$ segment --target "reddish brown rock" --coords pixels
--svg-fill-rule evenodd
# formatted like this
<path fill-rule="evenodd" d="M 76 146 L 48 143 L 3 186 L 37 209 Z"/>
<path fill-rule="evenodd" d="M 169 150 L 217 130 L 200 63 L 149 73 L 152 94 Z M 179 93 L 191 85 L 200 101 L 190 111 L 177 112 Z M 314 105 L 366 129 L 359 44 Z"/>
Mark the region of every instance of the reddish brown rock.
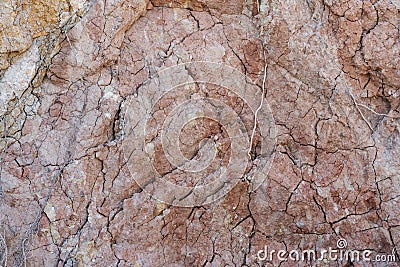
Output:
<path fill-rule="evenodd" d="M 395 1 L 285 1 L 206 1 L 121 0 L 117 1 L 94 1 L 87 9 L 77 0 L 59 4 L 21 4 L 12 10 L 9 2 L 1 13 L 14 21 L 13 26 L 3 30 L 0 61 L 2 93 L 0 188 L 0 266 L 210 266 L 294 266 L 296 262 L 278 260 L 277 255 L 269 261 L 260 259 L 260 250 L 317 250 L 337 248 L 339 238 L 345 239 L 349 250 L 371 250 L 373 255 L 394 256 L 395 262 L 375 262 L 373 266 L 397 266 L 399 262 L 400 223 L 399 202 L 400 161 L 399 100 L 399 7 Z M 166 181 L 181 185 L 206 184 L 203 174 L 227 168 L 237 136 L 231 138 L 227 129 L 211 118 L 194 119 L 179 129 L 165 126 L 170 114 L 180 115 L 176 108 L 190 100 L 208 97 L 220 101 L 210 104 L 230 106 L 243 124 L 241 128 L 250 141 L 254 124 L 254 103 L 259 103 L 263 88 L 266 94 L 265 101 L 271 109 L 276 130 L 276 143 L 272 165 L 260 174 L 266 180 L 253 192 L 251 180 L 265 156 L 262 145 L 267 136 L 260 131 L 272 121 L 258 121 L 251 150 L 244 152 L 244 175 L 226 195 L 214 202 L 190 207 L 179 207 L 158 201 L 148 194 L 150 186 L 141 184 L 152 165 Z M 167 92 L 157 101 L 157 91 L 150 90 L 161 70 L 192 61 L 205 61 L 225 64 L 243 72 L 258 86 L 256 92 L 246 99 L 219 84 L 186 84 Z M 184 156 L 192 160 L 202 159 L 208 144 L 215 150 L 215 160 L 200 173 L 187 173 L 171 162 L 162 137 L 169 132 L 179 131 L 178 143 Z M 325 260 L 298 262 L 299 266 L 372 266 L 368 261 Z M 128 118 L 147 120 L 146 137 L 136 143 L 134 127 L 130 127 Z M 155 157 L 136 158 L 140 171 L 133 170 L 126 148 L 144 150 Z M 187 67 L 185 74 L 177 73 L 168 78 L 172 81 L 197 80 L 196 67 Z M 68 31 L 52 32 L 73 13 L 77 16 Z M 232 85 L 238 81 L 235 76 L 223 76 Z M 168 188 L 153 188 L 154 192 L 162 192 Z M 132 103 L 144 103 L 132 109 Z M 262 87 L 266 65 L 265 87 Z"/>

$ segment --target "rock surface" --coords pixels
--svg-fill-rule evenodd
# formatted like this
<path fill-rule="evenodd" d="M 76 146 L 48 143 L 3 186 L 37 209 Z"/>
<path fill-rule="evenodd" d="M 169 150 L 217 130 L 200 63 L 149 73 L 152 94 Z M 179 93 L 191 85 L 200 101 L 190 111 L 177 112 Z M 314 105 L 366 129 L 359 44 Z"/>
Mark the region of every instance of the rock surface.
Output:
<path fill-rule="evenodd" d="M 337 260 L 301 261 L 300 266 L 399 266 L 400 238 L 400 6 L 397 1 L 382 0 L 298 1 L 204 0 L 186 1 L 142 0 L 86 1 L 2 1 L 0 13 L 0 107 L 1 156 L 0 169 L 0 266 L 294 266 L 294 261 L 263 261 L 257 256 L 266 246 L 270 249 L 303 250 L 336 248 L 338 239 L 345 239 L 349 250 L 371 250 L 373 255 L 394 255 L 396 262 L 377 262 Z M 216 98 L 238 114 L 247 138 L 253 142 L 245 162 L 245 174 L 226 196 L 212 203 L 190 207 L 180 207 L 157 201 L 140 182 L 149 169 L 134 173 L 131 164 L 142 165 L 141 159 L 131 163 L 125 147 L 141 149 L 142 144 L 132 143 L 132 129 L 128 127 L 127 117 L 147 119 L 149 132 L 144 142 L 155 141 L 149 149 L 153 166 L 163 178 L 173 183 L 191 186 L 208 182 L 195 174 L 180 173 L 165 153 L 162 138 L 164 131 L 177 132 L 183 156 L 203 163 L 208 145 L 216 147 L 215 158 L 223 170 L 227 168 L 235 139 L 215 120 L 207 118 L 193 120 L 180 129 L 162 126 L 176 107 L 188 100 L 203 97 Z M 167 68 L 195 61 L 223 63 L 244 73 L 256 84 L 259 92 L 244 99 L 216 83 L 205 86 L 194 84 L 169 92 L 158 103 L 148 89 L 148 82 Z M 260 119 L 255 125 L 253 102 L 258 103 L 263 92 L 274 117 L 276 140 L 271 166 L 260 173 L 257 168 L 264 156 L 261 143 L 266 138 L 261 129 L 271 122 Z M 155 107 L 153 113 L 129 108 L 136 99 Z M 265 181 L 254 192 L 248 178 L 257 174 Z M 196 74 L 187 69 L 187 75 L 196 80 Z"/>

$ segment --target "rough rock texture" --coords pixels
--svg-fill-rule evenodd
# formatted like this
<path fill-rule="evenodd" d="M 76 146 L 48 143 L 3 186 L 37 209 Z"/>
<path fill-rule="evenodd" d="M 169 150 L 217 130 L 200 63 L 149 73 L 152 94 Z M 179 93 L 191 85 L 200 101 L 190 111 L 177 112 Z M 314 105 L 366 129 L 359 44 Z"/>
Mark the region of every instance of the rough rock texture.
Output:
<path fill-rule="evenodd" d="M 318 249 L 334 247 L 339 238 L 347 239 L 347 249 L 372 250 L 374 254 L 395 255 L 397 262 L 382 263 L 337 261 L 299 262 L 300 266 L 399 266 L 400 226 L 400 8 L 397 1 L 381 0 L 260 1 L 240 0 L 228 1 L 218 0 L 174 1 L 154 0 L 72 1 L 3 1 L 0 5 L 0 111 L 1 147 L 0 178 L 0 266 L 294 266 L 294 262 L 261 261 L 256 254 L 266 246 L 271 249 Z M 249 192 L 249 184 L 244 177 L 226 196 L 215 203 L 188 208 L 176 207 L 155 200 L 136 183 L 123 150 L 129 132 L 125 123 L 127 106 L 139 90 L 145 90 L 146 81 L 167 67 L 194 61 L 208 61 L 227 64 L 245 73 L 263 90 L 264 68 L 266 101 L 271 107 L 277 132 L 274 160 L 263 184 L 255 192 Z M 223 166 L 228 161 L 230 144 L 234 141 L 215 121 L 205 119 L 189 123 L 180 133 L 183 155 L 195 158 L 202 139 L 212 136 L 219 142 L 218 158 Z M 191 94 L 214 94 L 237 111 L 249 134 L 254 126 L 254 117 L 241 99 L 222 88 L 196 87 Z M 159 145 L 154 148 L 154 167 L 168 179 L 173 170 Z M 155 124 L 164 119 L 180 96 L 171 94 L 161 102 L 152 118 Z M 257 130 L 246 172 L 251 174 L 257 164 L 260 137 Z M 172 178 L 175 183 L 195 183 L 191 180 Z M 161 134 L 155 131 L 151 139 Z"/>

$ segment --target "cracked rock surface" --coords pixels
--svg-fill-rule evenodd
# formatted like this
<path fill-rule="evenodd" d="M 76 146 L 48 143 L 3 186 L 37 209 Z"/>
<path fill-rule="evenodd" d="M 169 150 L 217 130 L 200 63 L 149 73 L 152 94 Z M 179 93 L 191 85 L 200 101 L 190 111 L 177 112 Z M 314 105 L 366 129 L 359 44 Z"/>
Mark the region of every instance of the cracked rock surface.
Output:
<path fill-rule="evenodd" d="M 398 266 L 400 261 L 400 4 L 389 0 L 317 0 L 282 1 L 222 0 L 123 0 L 7 1 L 0 3 L 0 266 L 296 266 Z M 124 150 L 130 133 L 125 120 L 129 104 L 158 72 L 174 65 L 196 61 L 223 63 L 247 75 L 265 96 L 275 120 L 276 144 L 269 172 L 263 173 L 265 180 L 257 190 L 251 191 L 244 176 L 225 197 L 213 203 L 191 207 L 178 207 L 155 200 L 136 182 L 141 173 L 133 174 Z M 252 133 L 255 117 L 244 100 L 215 84 L 189 86 L 166 95 L 157 104 L 148 123 L 150 131 L 145 140 L 154 140 L 152 151 L 154 167 L 163 178 L 176 184 L 195 185 L 208 182 L 196 180 L 199 176 L 179 174 L 165 155 L 161 141 L 163 131 L 180 131 L 179 144 L 185 157 L 200 160 L 210 143 L 201 141 L 210 137 L 217 150 L 215 157 L 222 169 L 228 165 L 233 141 L 226 129 L 211 119 L 192 120 L 181 129 L 159 127 L 177 103 L 196 97 L 213 97 L 231 107 L 243 121 L 243 132 Z M 392 262 L 329 260 L 306 262 L 280 261 L 277 257 L 263 262 L 256 254 L 266 246 L 270 249 L 301 250 L 335 247 L 339 238 L 347 240 L 347 249 L 372 251 L 372 255 L 394 255 Z M 245 173 L 253 174 L 260 156 L 262 120 L 256 128 Z M 153 102 L 152 96 L 140 100 Z"/>

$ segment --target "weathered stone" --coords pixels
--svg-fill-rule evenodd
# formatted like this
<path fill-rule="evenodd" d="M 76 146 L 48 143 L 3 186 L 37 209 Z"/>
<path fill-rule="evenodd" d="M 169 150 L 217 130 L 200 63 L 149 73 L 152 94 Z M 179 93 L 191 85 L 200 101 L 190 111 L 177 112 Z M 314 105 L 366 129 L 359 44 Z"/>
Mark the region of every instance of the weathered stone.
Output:
<path fill-rule="evenodd" d="M 259 250 L 297 250 L 337 248 L 337 239 L 345 238 L 349 250 L 371 250 L 372 254 L 395 255 L 397 262 L 382 262 L 373 266 L 397 266 L 400 260 L 398 252 L 400 241 L 399 219 L 400 145 L 399 55 L 400 51 L 398 1 L 347 0 L 339 1 L 228 1 L 101 0 L 97 1 L 2 1 L 0 13 L 0 133 L 0 266 L 244 266 L 309 266 L 372 266 L 366 261 L 355 262 L 328 260 L 309 262 L 280 261 L 277 257 L 267 262 L 258 258 Z M 242 154 L 244 175 L 226 195 L 211 203 L 181 207 L 157 201 L 157 192 L 174 197 L 168 188 L 151 188 L 156 182 L 141 183 L 152 168 L 171 184 L 198 186 L 207 184 L 229 167 L 239 135 L 231 136 L 221 122 L 233 115 L 237 118 L 245 137 L 253 142 Z M 200 69 L 187 63 L 196 61 L 221 63 L 239 70 L 253 81 L 256 89 L 252 95 L 244 97 L 215 80 L 208 84 L 191 82 L 202 76 L 195 72 Z M 206 108 L 214 104 L 216 114 L 230 114 L 219 120 L 199 115 L 176 129 L 169 117 L 185 118 L 178 108 L 188 102 L 206 98 L 213 99 Z M 271 167 L 258 171 L 263 157 L 263 141 L 270 139 L 261 131 L 273 123 L 276 129 L 276 144 Z M 162 78 L 160 71 L 172 70 L 179 64 L 186 66 L 185 72 L 173 73 L 166 82 L 187 82 L 159 96 L 154 88 Z M 143 140 L 136 140 L 131 118 L 147 123 Z M 166 149 L 177 146 L 189 163 L 175 164 Z M 263 90 L 266 95 L 255 126 L 255 104 L 260 103 Z M 198 172 L 186 171 L 187 166 L 200 168 L 211 154 L 213 161 Z M 175 132 L 179 138 L 167 148 L 164 138 Z M 263 183 L 254 191 L 252 177 L 263 177 Z M 219 78 L 231 85 L 240 80 L 227 75 Z M 211 69 L 204 72 L 209 76 L 227 74 Z M 271 109 L 274 121 L 265 116 L 266 103 Z M 138 158 L 134 151 L 143 149 L 145 157 Z M 192 113 L 198 112 L 197 106 L 190 106 Z"/>

